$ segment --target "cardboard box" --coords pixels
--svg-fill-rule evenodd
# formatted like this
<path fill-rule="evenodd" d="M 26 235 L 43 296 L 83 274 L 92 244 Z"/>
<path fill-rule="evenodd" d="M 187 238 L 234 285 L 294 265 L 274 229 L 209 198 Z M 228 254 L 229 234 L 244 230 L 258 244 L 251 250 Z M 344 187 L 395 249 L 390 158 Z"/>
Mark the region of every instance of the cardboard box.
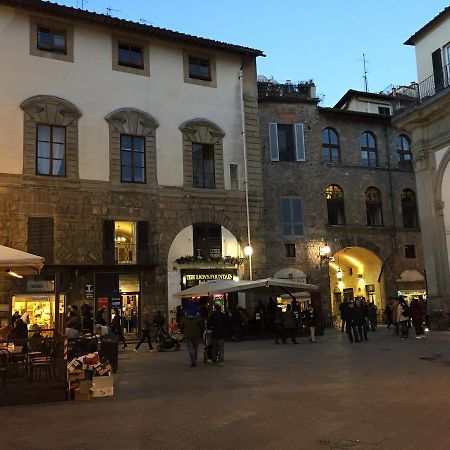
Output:
<path fill-rule="evenodd" d="M 86 391 L 81 391 L 83 390 L 76 389 L 75 392 L 75 401 L 83 401 L 92 400 L 92 393 L 90 390 Z"/>
<path fill-rule="evenodd" d="M 77 388 L 81 391 L 88 391 L 92 388 L 93 384 L 91 380 L 81 380 L 83 381 L 79 381 L 79 388 Z"/>
<path fill-rule="evenodd" d="M 69 373 L 68 377 L 68 381 L 71 382 L 80 381 L 85 379 L 85 371 L 83 370 L 77 369 L 77 370 L 71 373 Z"/>
<path fill-rule="evenodd" d="M 113 376 L 104 376 L 102 377 L 94 377 L 93 380 L 91 389 L 90 389 L 92 393 L 92 397 L 96 398 L 100 397 L 113 396 Z"/>

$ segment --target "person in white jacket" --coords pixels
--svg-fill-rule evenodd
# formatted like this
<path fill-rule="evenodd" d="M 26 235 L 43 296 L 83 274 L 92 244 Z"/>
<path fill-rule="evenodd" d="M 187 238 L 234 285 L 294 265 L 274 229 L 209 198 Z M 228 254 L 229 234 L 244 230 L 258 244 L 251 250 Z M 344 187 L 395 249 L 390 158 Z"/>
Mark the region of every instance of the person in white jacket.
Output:
<path fill-rule="evenodd" d="M 410 309 L 404 298 L 401 297 L 399 300 L 398 309 L 398 321 L 400 325 L 401 329 L 401 339 L 408 339 L 409 331 L 409 323 L 411 314 Z"/>

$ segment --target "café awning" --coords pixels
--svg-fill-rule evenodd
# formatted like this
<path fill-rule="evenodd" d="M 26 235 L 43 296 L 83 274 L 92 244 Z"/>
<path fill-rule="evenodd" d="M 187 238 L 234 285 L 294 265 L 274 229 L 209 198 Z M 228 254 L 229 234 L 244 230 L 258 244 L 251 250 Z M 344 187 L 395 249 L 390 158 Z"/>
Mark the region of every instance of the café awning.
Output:
<path fill-rule="evenodd" d="M 8 247 L 0 245 L 0 273 L 7 274 L 16 274 L 21 276 L 26 275 L 36 275 L 41 271 L 44 265 L 44 258 L 25 252 Z"/>
<path fill-rule="evenodd" d="M 309 292 L 318 290 L 318 286 L 293 280 L 274 278 L 266 278 L 254 281 L 244 280 L 237 281 L 225 280 L 212 280 L 176 293 L 175 295 L 182 298 L 193 297 L 210 296 L 216 294 L 223 294 L 231 292 L 251 292 L 257 294 L 268 296 L 276 296 L 300 292 Z"/>

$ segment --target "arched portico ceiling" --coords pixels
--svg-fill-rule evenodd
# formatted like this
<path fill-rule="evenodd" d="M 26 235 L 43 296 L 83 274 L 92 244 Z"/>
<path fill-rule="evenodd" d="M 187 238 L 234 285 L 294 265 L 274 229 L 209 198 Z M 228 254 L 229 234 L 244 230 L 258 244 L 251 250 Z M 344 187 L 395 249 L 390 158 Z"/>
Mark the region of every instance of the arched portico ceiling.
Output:
<path fill-rule="evenodd" d="M 437 170 L 435 184 L 434 189 L 435 201 L 437 206 L 441 205 L 443 200 L 442 192 L 442 188 L 444 176 L 447 170 L 450 170 L 448 166 L 450 159 L 450 145 L 446 150 L 440 162 Z"/>
<path fill-rule="evenodd" d="M 360 247 L 369 251 L 376 255 L 379 259 L 384 260 L 386 259 L 386 255 L 384 255 L 382 249 L 372 242 L 362 237 L 358 236 L 353 236 L 342 239 L 340 239 L 330 243 L 331 253 L 333 255 L 342 250 L 346 248 L 355 247 Z"/>

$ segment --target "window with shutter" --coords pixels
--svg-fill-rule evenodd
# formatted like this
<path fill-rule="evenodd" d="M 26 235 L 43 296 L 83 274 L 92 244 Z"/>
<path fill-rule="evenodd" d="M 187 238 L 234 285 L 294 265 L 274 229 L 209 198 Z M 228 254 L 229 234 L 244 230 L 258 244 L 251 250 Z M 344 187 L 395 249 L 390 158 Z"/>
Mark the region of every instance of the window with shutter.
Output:
<path fill-rule="evenodd" d="M 104 264 L 111 265 L 115 264 L 115 257 L 114 234 L 114 220 L 104 220 L 103 225 L 103 242 Z"/>
<path fill-rule="evenodd" d="M 28 235 L 27 248 L 28 252 L 45 258 L 46 264 L 53 264 L 54 242 L 54 223 L 53 218 L 39 217 L 28 217 Z"/>
<path fill-rule="evenodd" d="M 150 264 L 151 260 L 151 256 L 150 235 L 149 225 L 148 221 L 138 221 L 137 224 L 137 258 L 138 264 Z"/>
<path fill-rule="evenodd" d="M 295 145 L 296 151 L 296 161 L 298 161 L 302 162 L 306 160 L 305 146 L 304 137 L 304 127 L 303 123 L 298 123 L 294 124 Z"/>
<path fill-rule="evenodd" d="M 278 137 L 277 123 L 269 123 L 269 136 L 270 156 L 270 160 L 273 161 L 279 161 Z"/>
<path fill-rule="evenodd" d="M 290 124 L 285 124 L 269 123 L 269 137 L 270 159 L 272 161 L 282 161 L 286 162 L 305 161 L 304 125 L 302 123 Z"/>

